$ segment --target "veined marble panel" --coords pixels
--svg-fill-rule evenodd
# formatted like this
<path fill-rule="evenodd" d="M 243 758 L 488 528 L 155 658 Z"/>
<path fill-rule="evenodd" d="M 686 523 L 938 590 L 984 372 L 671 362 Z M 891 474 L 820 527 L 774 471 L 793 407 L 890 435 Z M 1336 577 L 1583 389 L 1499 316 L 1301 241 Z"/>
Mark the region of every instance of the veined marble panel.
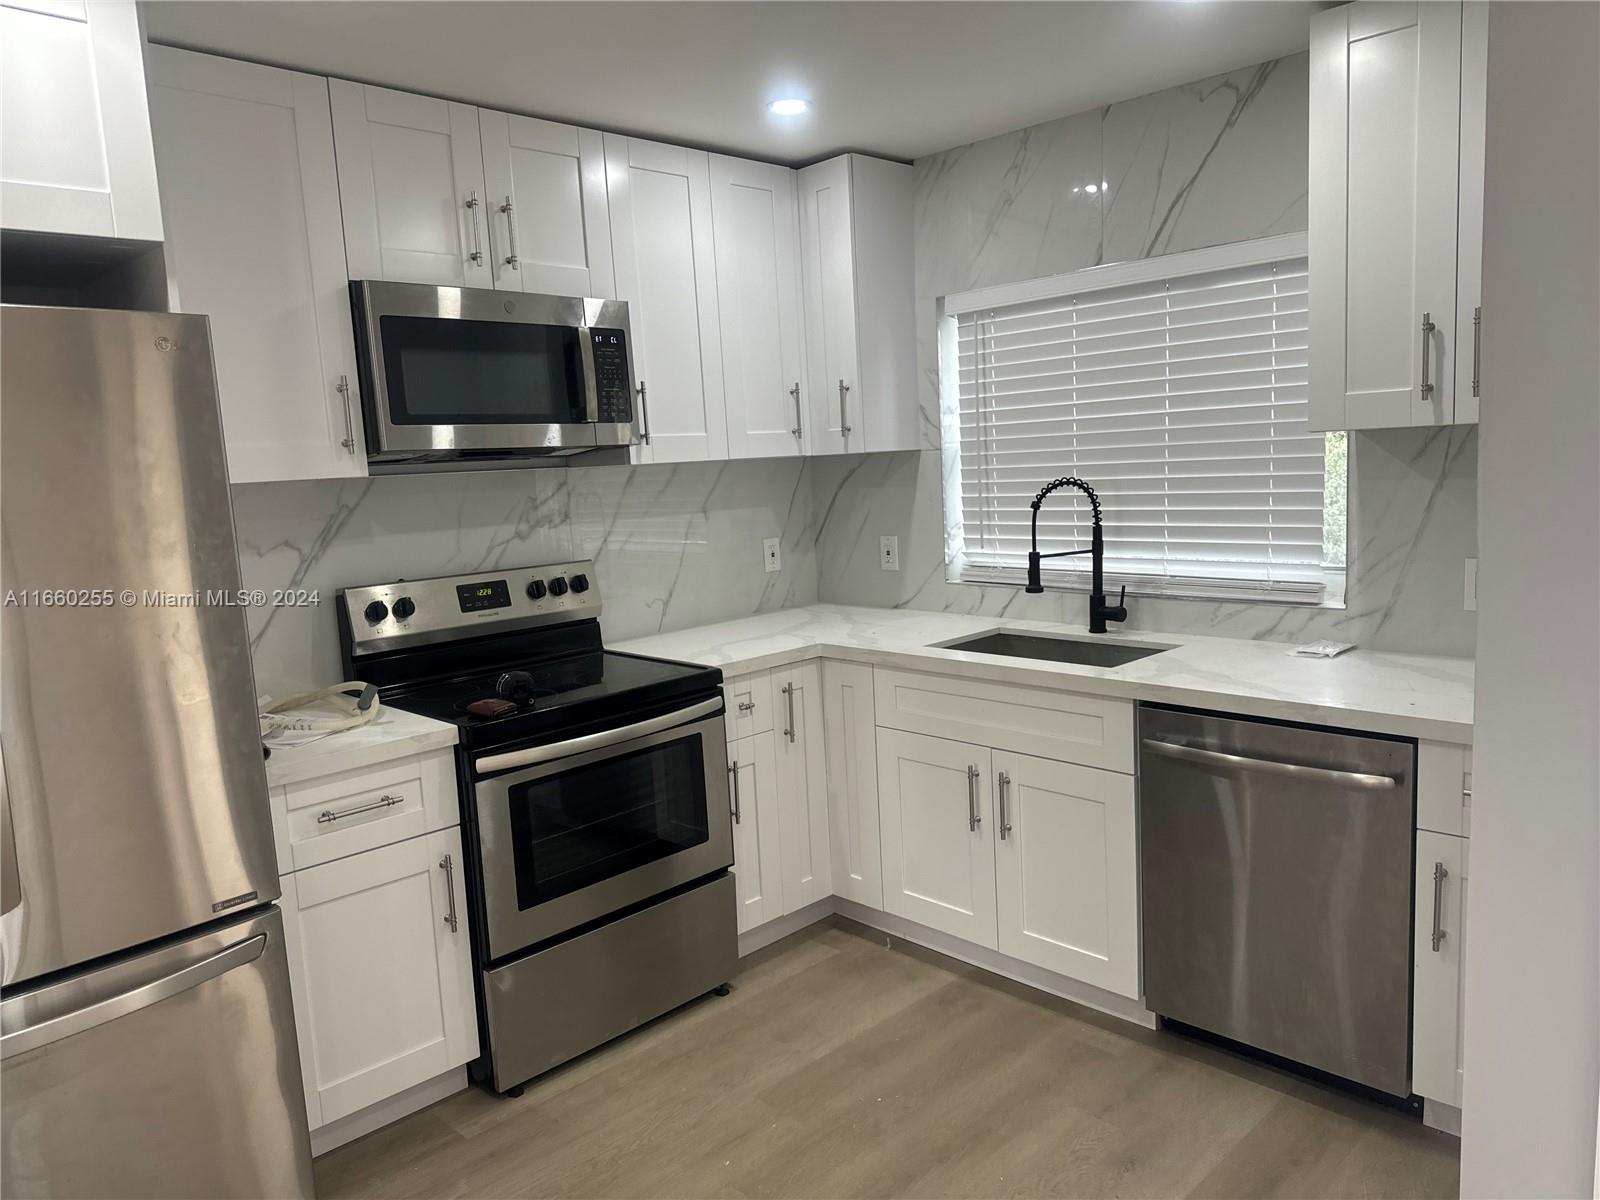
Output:
<path fill-rule="evenodd" d="M 802 461 L 782 460 L 657 466 L 466 472 L 236 486 L 233 499 L 243 581 L 248 588 L 313 588 L 322 594 L 319 608 L 251 609 L 249 619 L 258 688 L 276 693 L 333 682 L 340 676 L 333 600 L 336 588 L 403 577 L 420 578 L 594 556 L 604 610 L 602 623 L 607 639 L 621 639 L 816 601 L 815 537 Z M 780 537 L 783 571 L 765 574 L 760 542 L 769 536 Z"/>
<path fill-rule="evenodd" d="M 1125 261 L 1305 229 L 1307 225 L 1308 157 L 1308 54 L 1299 54 L 1109 106 L 1103 112 L 1104 262 Z"/>

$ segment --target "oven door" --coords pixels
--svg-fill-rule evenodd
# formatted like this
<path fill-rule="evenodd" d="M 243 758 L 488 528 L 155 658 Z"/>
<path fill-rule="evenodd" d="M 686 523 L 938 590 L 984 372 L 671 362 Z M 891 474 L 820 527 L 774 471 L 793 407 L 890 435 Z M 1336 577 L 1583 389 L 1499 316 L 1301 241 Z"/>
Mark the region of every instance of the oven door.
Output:
<path fill-rule="evenodd" d="M 478 780 L 474 789 L 489 958 L 493 961 L 733 864 L 724 720 L 719 699 L 620 729 L 578 738 L 572 742 L 477 758 L 477 771 L 493 770 L 520 755 L 537 756 L 538 762 Z"/>
<path fill-rule="evenodd" d="M 594 392 L 593 347 L 587 332 L 584 299 L 361 280 L 351 285 L 361 344 L 360 375 L 370 457 L 378 459 L 439 458 L 482 452 L 561 454 L 595 448 L 598 399 Z"/>

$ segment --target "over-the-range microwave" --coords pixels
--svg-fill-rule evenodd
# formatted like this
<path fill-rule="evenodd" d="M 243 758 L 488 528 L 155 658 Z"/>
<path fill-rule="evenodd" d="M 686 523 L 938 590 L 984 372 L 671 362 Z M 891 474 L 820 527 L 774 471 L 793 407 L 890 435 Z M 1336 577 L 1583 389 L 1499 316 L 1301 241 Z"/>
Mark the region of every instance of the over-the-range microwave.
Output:
<path fill-rule="evenodd" d="M 351 283 L 368 459 L 375 471 L 529 465 L 614 448 L 607 457 L 625 461 L 626 447 L 637 442 L 629 317 L 626 302 L 365 280 Z"/>

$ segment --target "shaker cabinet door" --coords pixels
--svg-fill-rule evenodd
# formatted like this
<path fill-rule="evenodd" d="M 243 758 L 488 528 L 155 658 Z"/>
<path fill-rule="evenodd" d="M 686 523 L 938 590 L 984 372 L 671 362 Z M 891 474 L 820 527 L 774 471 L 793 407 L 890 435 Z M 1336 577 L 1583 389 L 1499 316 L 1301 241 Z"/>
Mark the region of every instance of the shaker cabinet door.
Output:
<path fill-rule="evenodd" d="M 884 907 L 887 911 L 987 948 L 997 947 L 993 795 L 989 748 L 894 730 L 878 730 L 878 779 L 881 817 Z"/>
<path fill-rule="evenodd" d="M 728 453 L 710 194 L 709 155 L 701 151 L 608 134 L 605 138 L 606 171 L 618 299 L 628 302 L 633 339 L 641 445 L 636 448 L 638 462 L 674 462 L 724 459 Z"/>
<path fill-rule="evenodd" d="M 874 671 L 866 664 L 829 661 L 822 664 L 825 779 L 834 894 L 875 909 L 885 907 L 881 861 L 877 744 L 874 705 Z"/>
<path fill-rule="evenodd" d="M 734 836 L 734 872 L 738 905 L 738 930 L 744 932 L 784 914 L 780 819 L 773 734 L 769 731 L 736 741 L 729 746 L 729 787 Z"/>
<path fill-rule="evenodd" d="M 1311 417 L 1313 429 L 1336 429 L 1449 424 L 1455 419 L 1457 202 L 1462 33 L 1461 5 L 1446 3 L 1386 3 L 1365 0 L 1315 14 L 1312 19 L 1310 192 L 1309 199 Z"/>
<path fill-rule="evenodd" d="M 799 456 L 805 447 L 803 404 L 803 345 L 795 171 L 785 167 L 715 155 L 710 160 L 713 222 L 730 458 Z"/>
<path fill-rule="evenodd" d="M 330 88 L 349 277 L 445 286 L 492 287 L 488 260 L 487 206 L 477 109 L 468 105 L 332 78 Z"/>
<path fill-rule="evenodd" d="M 428 1080 L 476 1056 L 478 1045 L 459 828 L 454 827 L 282 877 L 282 899 L 308 1112 L 313 1129 L 339 1119 Z"/>
<path fill-rule="evenodd" d="M 1134 779 L 1129 775 L 998 751 L 994 755 L 997 890 L 1000 952 L 1131 999 L 1139 997 L 1139 900 Z"/>
<path fill-rule="evenodd" d="M 1418 830 L 1416 837 L 1414 956 L 1412 1091 L 1429 1099 L 1459 1108 L 1462 1100 L 1463 965 L 1467 904 L 1469 840 L 1463 837 Z"/>
<path fill-rule="evenodd" d="M 775 712 L 774 736 L 781 838 L 784 914 L 791 913 L 833 894 L 820 665 L 815 661 L 773 671 L 770 680 Z"/>
<path fill-rule="evenodd" d="M 864 452 L 867 435 L 862 417 L 857 332 L 857 298 L 849 155 L 803 168 L 799 173 L 802 272 L 808 369 L 807 394 L 811 416 L 809 453 L 816 455 Z"/>
<path fill-rule="evenodd" d="M 0 6 L 0 76 L 5 82 L 0 112 L 0 222 L 8 229 L 153 241 L 163 240 L 163 226 L 147 105 L 142 36 L 134 0 L 13 0 Z"/>
<path fill-rule="evenodd" d="M 356 370 L 327 81 L 320 77 L 157 45 L 148 48 L 149 101 L 167 230 L 165 251 L 173 309 L 209 315 L 231 482 L 366 476 L 364 437 L 355 389 Z"/>
<path fill-rule="evenodd" d="M 615 292 L 602 134 L 598 132 L 517 115 L 481 109 L 478 114 L 486 182 L 493 281 L 497 290 L 612 299 Z"/>

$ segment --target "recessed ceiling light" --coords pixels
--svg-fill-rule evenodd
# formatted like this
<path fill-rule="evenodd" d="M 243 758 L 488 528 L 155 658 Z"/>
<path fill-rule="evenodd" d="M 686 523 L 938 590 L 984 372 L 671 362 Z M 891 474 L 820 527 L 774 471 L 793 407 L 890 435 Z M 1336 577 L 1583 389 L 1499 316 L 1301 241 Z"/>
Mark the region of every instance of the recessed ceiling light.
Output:
<path fill-rule="evenodd" d="M 771 114 L 779 116 L 796 116 L 805 114 L 811 107 L 810 101 L 800 98 L 782 98 L 771 101 L 766 107 Z"/>

